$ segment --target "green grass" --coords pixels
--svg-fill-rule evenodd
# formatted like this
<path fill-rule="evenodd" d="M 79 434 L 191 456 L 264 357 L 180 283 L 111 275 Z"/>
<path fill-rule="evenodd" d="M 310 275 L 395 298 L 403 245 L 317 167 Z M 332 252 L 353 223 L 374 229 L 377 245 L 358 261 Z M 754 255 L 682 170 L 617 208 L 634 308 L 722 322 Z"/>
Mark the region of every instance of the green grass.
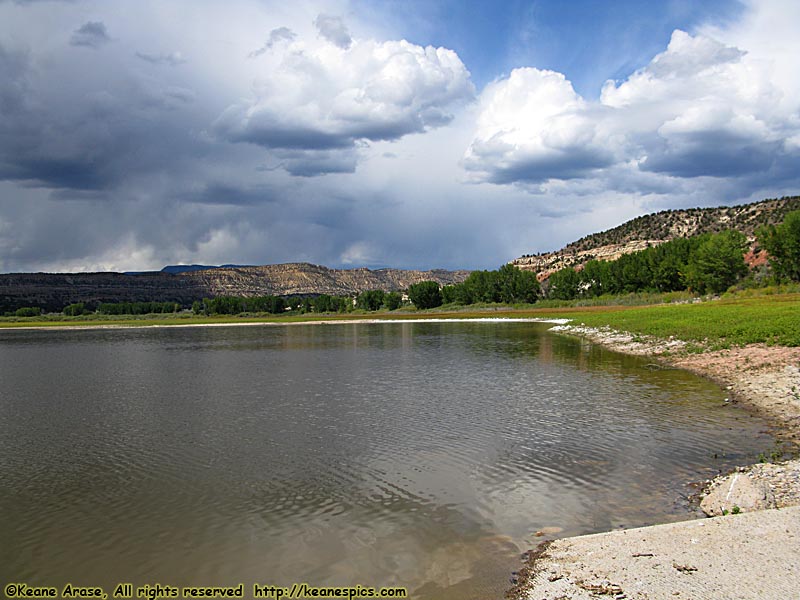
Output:
<path fill-rule="evenodd" d="M 603 306 L 639 306 L 670 303 L 693 300 L 695 296 L 691 293 L 686 291 L 660 293 L 654 292 L 643 292 L 615 295 L 604 295 L 592 298 L 587 298 L 572 300 L 544 300 L 535 305 L 540 308 L 584 307 Z"/>
<path fill-rule="evenodd" d="M 606 326 L 636 334 L 666 338 L 670 336 L 711 349 L 715 349 L 757 343 L 764 343 L 769 345 L 800 346 L 800 294 L 784 294 L 747 297 L 734 296 L 695 304 L 677 304 L 627 308 L 623 310 L 574 311 L 569 313 L 561 311 L 549 311 L 555 316 L 564 316 L 593 327 Z"/>

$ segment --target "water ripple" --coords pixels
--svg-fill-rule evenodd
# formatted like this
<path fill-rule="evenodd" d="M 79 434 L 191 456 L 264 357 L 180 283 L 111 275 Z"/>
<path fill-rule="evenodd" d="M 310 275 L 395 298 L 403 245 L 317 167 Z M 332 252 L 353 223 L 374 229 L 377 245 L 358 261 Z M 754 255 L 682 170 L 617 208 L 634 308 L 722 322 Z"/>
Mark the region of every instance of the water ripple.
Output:
<path fill-rule="evenodd" d="M 0 540 L 0 566 L 14 579 L 61 584 L 68 580 L 153 582 L 308 581 L 316 585 L 358 583 L 407 585 L 421 598 L 477 598 L 501 592 L 512 566 L 487 569 L 486 548 L 501 546 L 514 555 L 539 527 L 558 526 L 567 534 L 682 517 L 682 483 L 729 464 L 727 457 L 762 451 L 772 440 L 758 433 L 763 424 L 723 405 L 723 393 L 711 384 L 679 371 L 652 372 L 639 360 L 545 333 L 543 326 L 527 323 L 395 323 L 336 327 L 267 327 L 77 332 L 14 332 L 0 340 Z M 445 565 L 468 584 L 439 585 Z"/>

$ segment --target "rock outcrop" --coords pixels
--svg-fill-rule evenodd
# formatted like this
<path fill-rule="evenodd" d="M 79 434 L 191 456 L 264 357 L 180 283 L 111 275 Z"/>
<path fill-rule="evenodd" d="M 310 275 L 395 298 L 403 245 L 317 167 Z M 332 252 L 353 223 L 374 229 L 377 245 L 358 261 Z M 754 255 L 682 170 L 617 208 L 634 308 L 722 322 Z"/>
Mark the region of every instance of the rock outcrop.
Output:
<path fill-rule="evenodd" d="M 701 508 L 707 516 L 721 516 L 730 513 L 747 512 L 775 507 L 775 499 L 767 483 L 747 476 L 744 472 L 737 472 L 716 482 L 701 501 Z"/>
<path fill-rule="evenodd" d="M 643 250 L 649 247 L 663 243 L 668 240 L 634 240 L 621 244 L 611 244 L 590 249 L 573 252 L 562 251 L 521 257 L 514 260 L 511 263 L 523 270 L 530 270 L 536 272 L 540 281 L 546 279 L 551 274 L 563 268 L 572 267 L 580 270 L 585 263 L 592 259 L 612 261 L 623 255 Z"/>

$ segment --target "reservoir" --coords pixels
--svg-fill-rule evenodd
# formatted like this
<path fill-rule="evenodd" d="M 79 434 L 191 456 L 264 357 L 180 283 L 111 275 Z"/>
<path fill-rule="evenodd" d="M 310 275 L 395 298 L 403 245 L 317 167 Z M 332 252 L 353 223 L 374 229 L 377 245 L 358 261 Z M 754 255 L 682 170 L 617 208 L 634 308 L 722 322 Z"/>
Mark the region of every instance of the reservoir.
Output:
<path fill-rule="evenodd" d="M 23 582 L 31 586 L 104 586 L 110 597 L 114 585 L 233 586 L 243 583 L 247 598 L 254 584 L 285 586 L 303 582 L 313 586 L 402 586 L 413 599 L 501 599 L 521 554 L 542 540 L 534 534 L 542 530 L 567 536 L 683 519 L 691 517 L 687 483 L 707 478 L 733 465 L 754 460 L 774 445 L 764 422 L 725 402 L 724 390 L 687 372 L 656 368 L 645 359 L 621 355 L 575 338 L 549 333 L 547 324 L 521 322 L 397 323 L 0 332 L 0 584 Z"/>

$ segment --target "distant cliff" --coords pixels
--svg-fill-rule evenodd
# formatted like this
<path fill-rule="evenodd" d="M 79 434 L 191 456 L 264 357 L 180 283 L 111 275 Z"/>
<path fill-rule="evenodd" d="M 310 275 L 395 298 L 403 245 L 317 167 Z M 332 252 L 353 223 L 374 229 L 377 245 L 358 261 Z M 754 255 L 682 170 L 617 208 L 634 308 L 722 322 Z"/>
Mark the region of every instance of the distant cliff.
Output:
<path fill-rule="evenodd" d="M 624 254 L 635 252 L 680 237 L 689 237 L 706 233 L 714 233 L 728 229 L 735 229 L 742 232 L 750 239 L 754 238 L 756 229 L 763 225 L 781 223 L 788 212 L 800 209 L 800 197 L 785 197 L 731 207 L 699 208 L 663 211 L 638 217 L 612 229 L 586 236 L 556 251 L 519 257 L 510 262 L 522 269 L 536 272 L 540 280 L 545 279 L 552 273 L 566 267 L 580 267 L 591 259 L 613 260 Z"/>
<path fill-rule="evenodd" d="M 445 285 L 463 281 L 470 272 L 441 270 L 423 271 L 388 269 L 332 269 L 306 263 L 286 264 L 246 267 L 217 268 L 176 273 L 154 272 L 131 274 L 112 273 L 12 274 L 0 274 L 0 313 L 26 306 L 38 306 L 47 311 L 59 311 L 69 304 L 77 302 L 89 303 L 129 301 L 175 301 L 187 306 L 195 300 L 223 295 L 251 296 L 270 295 L 316 295 L 320 294 L 349 295 L 372 289 L 391 291 L 406 290 L 410 284 L 431 279 Z"/>

